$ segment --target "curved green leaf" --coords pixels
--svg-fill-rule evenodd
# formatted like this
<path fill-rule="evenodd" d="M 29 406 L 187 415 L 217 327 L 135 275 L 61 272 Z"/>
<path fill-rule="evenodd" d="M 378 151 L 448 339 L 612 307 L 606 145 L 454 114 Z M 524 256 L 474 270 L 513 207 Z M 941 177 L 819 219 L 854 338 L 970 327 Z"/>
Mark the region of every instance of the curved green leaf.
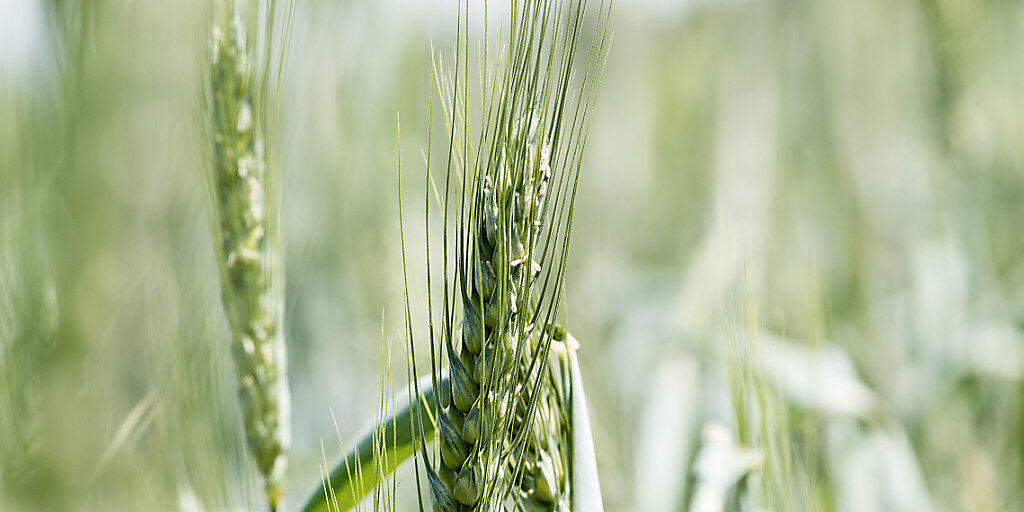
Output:
<path fill-rule="evenodd" d="M 572 462 L 572 509 L 577 512 L 603 512 L 603 503 L 590 423 L 579 365 L 575 349 L 571 348 L 569 353 L 571 388 L 571 416 L 573 437 Z M 568 346 L 574 347 L 579 344 L 566 332 Z"/>
<path fill-rule="evenodd" d="M 364 432 L 353 447 L 347 450 L 331 471 L 327 483 L 333 492 L 328 491 L 322 482 L 311 493 L 302 509 L 303 512 L 329 512 L 333 510 L 347 511 L 352 508 L 377 485 L 380 474 L 389 475 L 403 462 L 416 452 L 418 440 L 415 423 L 417 405 L 424 399 L 429 405 L 433 400 L 432 374 L 419 379 L 420 400 L 410 401 L 408 388 L 398 395 L 402 398 L 396 403 L 390 414 L 384 415 L 381 421 Z M 382 467 L 375 470 L 374 461 L 375 431 L 377 439 L 382 439 L 387 446 Z M 428 443 L 435 434 L 434 422 L 428 418 L 430 411 L 425 410 L 424 435 Z M 448 377 L 445 371 L 441 379 L 441 388 L 446 389 Z"/>

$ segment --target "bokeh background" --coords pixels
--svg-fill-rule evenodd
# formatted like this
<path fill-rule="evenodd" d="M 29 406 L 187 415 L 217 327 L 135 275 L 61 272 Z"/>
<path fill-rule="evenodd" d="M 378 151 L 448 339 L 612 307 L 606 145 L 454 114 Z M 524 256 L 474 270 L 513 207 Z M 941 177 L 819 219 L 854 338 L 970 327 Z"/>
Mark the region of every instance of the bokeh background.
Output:
<path fill-rule="evenodd" d="M 565 287 L 564 320 L 580 344 L 607 510 L 669 512 L 689 510 L 984 511 L 1024 510 L 1024 316 L 1024 1 L 1001 0 L 615 0 L 613 43 L 587 150 Z M 198 88 L 206 34 L 201 1 L 0 1 L 0 511 L 101 510 L 259 510 L 261 492 L 244 447 L 202 182 L 203 140 Z M 382 346 L 392 339 L 395 376 L 404 376 L 402 265 L 398 223 L 397 118 L 400 113 L 412 299 L 423 297 L 423 168 L 432 54 L 445 66 L 454 40 L 454 0 L 298 1 L 283 88 L 281 129 L 286 315 L 294 441 L 288 478 L 293 507 L 319 482 L 319 466 L 364 427 L 379 399 Z M 411 467 L 397 474 L 411 488 Z"/>

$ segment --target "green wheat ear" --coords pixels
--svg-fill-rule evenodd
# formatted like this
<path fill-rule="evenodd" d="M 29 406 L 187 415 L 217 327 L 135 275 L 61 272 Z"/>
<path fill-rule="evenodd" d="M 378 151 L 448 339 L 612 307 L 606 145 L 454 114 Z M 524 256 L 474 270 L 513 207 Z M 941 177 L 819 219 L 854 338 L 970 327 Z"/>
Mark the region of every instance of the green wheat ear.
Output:
<path fill-rule="evenodd" d="M 404 403 L 376 426 L 395 438 L 396 463 L 417 452 L 417 494 L 428 493 L 436 511 L 495 511 L 512 502 L 528 510 L 599 511 L 602 507 L 588 419 L 573 338 L 555 325 L 567 253 L 582 154 L 597 93 L 601 59 L 605 51 L 610 4 L 601 3 L 583 77 L 574 88 L 570 79 L 588 2 L 577 0 L 566 3 L 512 1 L 504 61 L 492 75 L 484 74 L 483 111 L 479 141 L 470 142 L 471 127 L 456 123 L 469 118 L 468 42 L 462 37 L 464 6 L 460 8 L 455 74 L 449 78 L 435 72 L 434 81 L 443 98 L 448 91 L 449 161 L 440 205 L 444 213 L 443 309 L 439 319 L 434 319 L 430 276 L 429 220 L 427 226 L 427 297 L 431 359 L 431 374 L 419 379 L 416 361 L 410 354 L 411 381 Z M 350 470 L 372 458 L 372 437 L 366 436 L 338 462 L 324 486 L 310 493 L 304 512 L 351 509 L 380 478 L 365 480 L 364 472 Z M 398 200 L 406 290 L 406 319 L 409 354 L 415 353 L 400 186 Z M 458 220 L 453 241 L 449 236 L 448 212 L 457 207 Z M 428 137 L 426 175 L 430 176 L 431 145 Z M 423 483 L 418 466 L 422 462 L 427 479 Z M 399 142 L 399 183 L 401 179 L 401 154 Z M 430 191 L 425 198 L 429 217 Z"/>
<path fill-rule="evenodd" d="M 592 497 L 596 472 L 579 472 L 574 466 L 578 452 L 574 451 L 573 378 L 579 377 L 564 331 L 552 326 L 559 315 L 559 304 L 590 112 L 596 100 L 600 56 L 604 53 L 609 8 L 602 2 L 597 11 L 598 25 L 590 42 L 586 67 L 579 82 L 570 79 L 578 48 L 586 46 L 581 34 L 588 1 L 578 0 L 568 2 L 512 1 L 502 63 L 491 76 L 482 70 L 480 126 L 470 125 L 468 30 L 468 1 L 460 8 L 454 73 L 434 80 L 448 106 L 449 150 L 443 198 L 443 308 L 438 322 L 433 318 L 430 281 L 429 228 L 427 224 L 428 307 L 432 373 L 447 366 L 450 378 L 429 409 L 437 413 L 437 446 L 428 449 L 424 428 L 421 451 L 428 489 L 435 511 L 497 511 L 511 506 L 529 510 L 575 511 L 577 487 Z M 452 198 L 456 199 L 457 224 L 449 238 L 448 214 Z M 407 291 L 407 335 L 411 348 L 415 345 Z M 574 477 L 582 473 L 593 477 L 593 486 L 578 484 Z M 449 276 L 449 261 L 454 261 L 454 275 Z M 430 176 L 429 140 L 426 175 Z M 453 174 L 459 187 L 452 191 Z M 444 385 L 435 378 L 434 389 Z"/>
<path fill-rule="evenodd" d="M 290 402 L 286 374 L 286 356 L 283 328 L 282 276 L 277 228 L 278 200 L 274 166 L 268 166 L 266 136 L 271 125 L 266 104 L 270 76 L 269 61 L 261 63 L 256 51 L 258 33 L 269 39 L 274 37 L 273 20 L 275 13 L 274 1 L 220 1 L 211 29 L 206 91 L 212 154 L 210 186 L 214 231 L 220 271 L 222 299 L 232 333 L 231 350 L 238 376 L 238 392 L 249 449 L 265 482 L 266 494 L 272 511 L 282 504 L 284 492 L 283 476 L 290 439 Z M 266 24 L 257 23 L 260 8 L 267 12 Z M 274 47 L 268 43 L 268 56 Z"/>

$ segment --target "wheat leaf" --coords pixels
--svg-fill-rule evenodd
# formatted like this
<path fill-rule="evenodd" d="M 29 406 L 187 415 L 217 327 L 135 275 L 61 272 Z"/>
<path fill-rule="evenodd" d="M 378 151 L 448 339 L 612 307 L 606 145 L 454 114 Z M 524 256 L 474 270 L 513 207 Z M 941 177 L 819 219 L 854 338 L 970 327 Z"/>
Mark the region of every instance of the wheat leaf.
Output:
<path fill-rule="evenodd" d="M 571 415 L 573 437 L 572 472 L 573 483 L 572 490 L 572 510 L 579 512 L 603 512 L 603 503 L 589 417 L 579 365 L 575 350 L 569 349 L 572 408 Z M 567 344 L 571 347 L 576 346 L 575 340 L 567 333 Z"/>
<path fill-rule="evenodd" d="M 330 495 L 336 498 L 337 509 L 333 500 L 329 503 L 325 486 L 319 483 L 315 486 L 302 509 L 303 512 L 343 512 L 351 509 L 378 484 L 379 474 L 389 475 L 403 462 L 416 452 L 418 440 L 414 433 L 417 404 L 424 402 L 428 404 L 433 403 L 432 375 L 427 375 L 419 380 L 421 399 L 410 402 L 408 389 L 398 394 L 401 398 L 392 411 L 381 416 L 377 424 L 365 430 L 352 447 L 346 451 L 330 472 L 327 483 L 334 492 Z M 378 437 L 389 441 L 388 452 L 379 468 L 374 467 L 374 431 L 379 432 Z M 425 416 L 430 421 L 425 422 L 423 431 L 427 441 L 431 440 L 436 430 L 432 411 L 428 410 Z M 442 372 L 441 389 L 445 389 L 448 379 L 447 372 Z"/>

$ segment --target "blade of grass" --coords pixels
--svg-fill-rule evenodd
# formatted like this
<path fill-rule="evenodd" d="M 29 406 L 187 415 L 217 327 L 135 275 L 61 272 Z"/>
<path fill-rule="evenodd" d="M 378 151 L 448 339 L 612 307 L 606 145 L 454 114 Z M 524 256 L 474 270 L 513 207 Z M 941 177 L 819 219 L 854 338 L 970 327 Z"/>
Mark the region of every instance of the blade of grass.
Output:
<path fill-rule="evenodd" d="M 603 512 L 603 502 L 589 416 L 579 364 L 575 348 L 570 348 L 568 352 L 570 365 L 572 430 L 573 434 L 572 447 L 572 505 L 574 511 Z M 575 347 L 579 345 L 570 334 L 566 333 L 568 347 Z"/>
<path fill-rule="evenodd" d="M 315 487 L 301 510 L 305 512 L 328 512 L 335 510 L 343 512 L 351 509 L 376 486 L 380 479 L 389 475 L 403 462 L 416 452 L 418 440 L 414 433 L 418 427 L 414 423 L 419 403 L 433 404 L 433 375 L 427 375 L 419 380 L 420 398 L 413 402 L 408 399 L 409 393 L 407 389 L 397 395 L 398 401 L 392 411 L 377 418 L 377 423 L 365 431 L 333 467 L 326 483 Z M 388 453 L 378 468 L 374 464 L 374 432 L 379 436 L 389 440 Z M 427 420 L 422 429 L 429 443 L 436 431 L 433 411 L 425 409 Z M 440 384 L 442 391 L 448 384 L 448 373 L 442 370 Z"/>

